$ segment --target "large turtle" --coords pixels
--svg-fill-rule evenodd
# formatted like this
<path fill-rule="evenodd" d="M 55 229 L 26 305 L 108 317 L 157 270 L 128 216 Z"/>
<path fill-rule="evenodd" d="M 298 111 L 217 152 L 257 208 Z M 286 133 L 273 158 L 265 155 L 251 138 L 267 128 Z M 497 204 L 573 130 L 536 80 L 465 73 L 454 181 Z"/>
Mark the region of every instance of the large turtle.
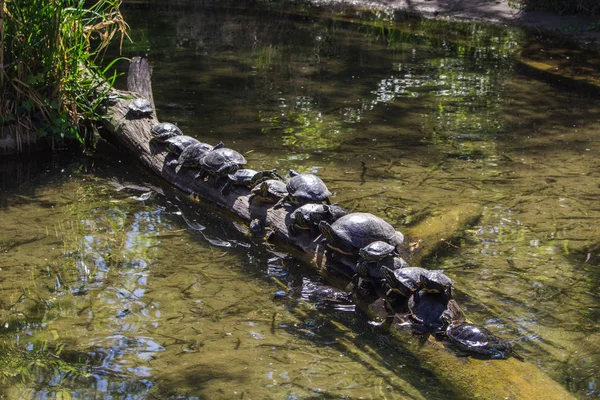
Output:
<path fill-rule="evenodd" d="M 137 98 L 130 103 L 129 102 L 128 109 L 128 113 L 137 118 L 146 117 L 152 115 L 154 110 L 151 102 L 144 98 Z"/>
<path fill-rule="evenodd" d="M 200 163 L 201 171 L 196 176 L 196 178 L 203 178 L 207 175 L 216 177 L 217 179 L 224 176 L 235 173 L 241 165 L 245 165 L 247 162 L 243 155 L 232 149 L 223 147 L 221 148 L 216 148 L 208 152 L 201 158 Z M 217 180 L 215 180 L 216 185 Z"/>
<path fill-rule="evenodd" d="M 275 203 L 277 202 L 287 195 L 286 184 L 280 180 L 274 179 L 269 179 L 255 186 L 251 191 L 253 197 L 262 202 L 271 203 Z"/>
<path fill-rule="evenodd" d="M 327 188 L 323 181 L 316 175 L 305 173 L 301 174 L 290 169 L 290 178 L 287 184 L 287 189 L 288 195 L 275 205 L 277 207 L 281 207 L 286 203 L 302 205 L 308 203 L 320 203 L 325 202 L 330 205 L 329 197 L 331 193 Z"/>
<path fill-rule="evenodd" d="M 221 142 L 214 146 L 211 146 L 204 143 L 198 142 L 198 143 L 187 146 L 181 153 L 178 159 L 170 161 L 165 165 L 170 166 L 182 165 L 180 167 L 185 167 L 192 168 L 201 166 L 200 162 L 204 157 L 207 153 L 211 152 L 215 149 L 223 148 L 223 143 Z"/>
<path fill-rule="evenodd" d="M 510 343 L 496 336 L 485 328 L 474 324 L 467 323 L 465 316 L 455 300 L 450 300 L 447 305 L 447 309 L 442 314 L 442 320 L 447 323 L 446 334 L 452 343 L 457 346 L 460 350 L 490 357 L 491 358 L 506 358 L 511 354 L 522 361 L 522 357 L 515 352 Z"/>
<path fill-rule="evenodd" d="M 397 248 L 404 240 L 402 233 L 398 232 L 388 223 L 375 215 L 367 213 L 353 213 L 343 216 L 331 224 L 326 221 L 319 222 L 319 229 L 325 238 L 327 246 L 331 249 L 340 253 L 352 256 L 357 256 L 360 249 L 376 241 L 383 241 L 388 243 Z"/>
<path fill-rule="evenodd" d="M 196 139 L 192 137 L 184 135 L 179 135 L 177 136 L 173 136 L 168 138 L 163 141 L 167 146 L 167 151 L 174 154 L 178 156 L 182 153 L 184 149 L 191 145 L 201 145 L 199 146 L 204 147 L 208 150 L 212 148 L 212 146 L 200 142 Z"/>
<path fill-rule="evenodd" d="M 167 139 L 183 135 L 182 131 L 175 125 L 171 123 L 167 122 L 163 122 L 154 125 L 151 130 L 153 136 L 150 140 L 152 141 L 165 142 Z"/>
<path fill-rule="evenodd" d="M 300 230 L 310 230 L 313 234 L 318 232 L 318 225 L 321 221 L 325 221 L 331 224 L 332 223 L 341 217 L 348 214 L 347 210 L 336 204 L 329 205 L 312 203 L 308 203 L 294 210 L 290 215 L 292 222 L 288 227 L 289 231 L 293 234 L 298 234 Z"/>

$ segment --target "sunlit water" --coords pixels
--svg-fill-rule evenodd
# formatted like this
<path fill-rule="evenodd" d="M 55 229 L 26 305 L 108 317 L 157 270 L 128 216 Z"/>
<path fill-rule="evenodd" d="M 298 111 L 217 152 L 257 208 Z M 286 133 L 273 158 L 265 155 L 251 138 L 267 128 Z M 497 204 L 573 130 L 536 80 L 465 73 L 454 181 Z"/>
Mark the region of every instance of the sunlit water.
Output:
<path fill-rule="evenodd" d="M 404 19 L 392 25 L 392 13 L 330 19 L 333 14 L 307 7 L 303 11 L 202 5 L 194 8 L 159 7 L 130 9 L 126 16 L 134 43 L 125 45 L 124 56 L 147 55 L 154 66 L 153 87 L 160 120 L 176 122 L 186 132 L 208 142 L 223 142 L 245 153 L 251 167 L 292 168 L 319 173 L 343 207 L 380 214 L 402 231 L 427 218 L 470 204 L 483 207 L 479 222 L 428 262 L 429 267 L 444 268 L 456 282 L 456 296 L 472 320 L 515 342 L 523 356 L 582 398 L 599 396 L 597 377 L 600 355 L 598 284 L 600 166 L 598 141 L 600 102 L 596 89 L 557 82 L 534 73 L 521 62 L 524 58 L 579 57 L 520 31 Z M 457 398 L 409 356 L 402 356 L 389 337 L 352 309 L 350 299 L 321 305 L 301 298 L 319 279 L 311 269 L 246 238 L 229 218 L 170 189 L 163 182 L 138 174 L 134 165 L 95 159 L 20 166 L 2 174 L 0 253 L 0 344 L 2 348 L 0 394 L 10 398 L 54 398 L 65 393 L 77 398 L 379 398 Z"/>

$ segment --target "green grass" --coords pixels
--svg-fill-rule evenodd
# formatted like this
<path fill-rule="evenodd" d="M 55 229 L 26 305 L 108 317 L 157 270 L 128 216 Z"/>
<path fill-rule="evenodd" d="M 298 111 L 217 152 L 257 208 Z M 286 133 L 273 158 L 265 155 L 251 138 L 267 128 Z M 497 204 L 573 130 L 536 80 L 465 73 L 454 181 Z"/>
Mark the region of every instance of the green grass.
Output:
<path fill-rule="evenodd" d="M 1 34 L 0 67 L 0 123 L 3 129 L 9 129 L 21 137 L 25 137 L 33 131 L 42 137 L 48 136 L 53 147 L 71 138 L 81 142 L 92 130 L 92 122 L 98 119 L 97 109 L 105 94 L 105 86 L 101 85 L 105 71 L 98 67 L 103 51 L 116 36 L 122 41 L 126 30 L 126 25 L 119 11 L 120 0 L 97 0 L 92 2 L 83 0 L 1 0 L 4 17 Z"/>

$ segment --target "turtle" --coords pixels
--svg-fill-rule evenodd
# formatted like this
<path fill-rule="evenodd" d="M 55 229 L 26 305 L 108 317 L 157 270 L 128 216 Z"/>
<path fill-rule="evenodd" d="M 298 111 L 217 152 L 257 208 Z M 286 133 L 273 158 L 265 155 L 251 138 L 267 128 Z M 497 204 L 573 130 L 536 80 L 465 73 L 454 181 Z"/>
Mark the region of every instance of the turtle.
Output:
<path fill-rule="evenodd" d="M 329 205 L 312 203 L 308 203 L 294 210 L 290 215 L 292 222 L 288 227 L 290 232 L 295 235 L 299 233 L 299 230 L 309 230 L 313 233 L 317 233 L 319 221 L 327 221 L 328 223 L 332 223 L 341 217 L 348 214 L 347 210 L 336 204 Z"/>
<path fill-rule="evenodd" d="M 398 254 L 396 250 L 396 247 L 384 241 L 375 241 L 360 249 L 359 250 L 359 255 L 361 260 L 368 263 L 373 262 L 377 262 L 391 256 L 392 257 Z"/>
<path fill-rule="evenodd" d="M 230 184 L 240 186 L 245 186 L 249 188 L 252 188 L 266 180 L 271 179 L 275 179 L 283 181 L 283 178 L 277 174 L 276 169 L 258 171 L 251 169 L 239 169 L 232 174 L 227 175 L 229 180 L 226 186 L 229 186 Z M 225 187 L 222 189 L 225 190 Z"/>
<path fill-rule="evenodd" d="M 154 141 L 165 142 L 167 139 L 183 135 L 182 131 L 175 125 L 171 123 L 167 122 L 163 122 L 154 125 L 151 130 L 153 136 L 149 141 Z"/>
<path fill-rule="evenodd" d="M 450 300 L 452 287 L 454 283 L 448 276 L 444 274 L 442 270 L 427 270 L 427 272 L 421 275 L 420 280 L 420 289 L 426 292 L 435 293 L 441 293 L 446 295 Z"/>
<path fill-rule="evenodd" d="M 249 187 L 253 188 L 257 185 L 267 180 L 278 180 L 284 182 L 284 178 L 277 173 L 277 169 L 273 169 L 267 170 L 258 171 L 251 179 L 249 183 Z"/>
<path fill-rule="evenodd" d="M 168 138 L 163 141 L 167 146 L 167 151 L 174 154 L 178 156 L 182 153 L 184 149 L 193 144 L 196 145 L 207 148 L 207 151 L 212 148 L 212 146 L 200 142 L 196 139 L 192 137 L 184 135 L 177 136 L 173 136 Z"/>
<path fill-rule="evenodd" d="M 232 149 L 223 147 L 217 148 L 216 147 L 212 150 L 208 151 L 200 161 L 201 171 L 194 178 L 202 178 L 207 175 L 216 176 L 215 184 L 220 177 L 235 173 L 241 165 L 245 165 L 247 162 L 243 155 Z"/>
<path fill-rule="evenodd" d="M 410 312 L 409 317 L 416 325 L 417 328 L 430 332 L 437 332 L 443 330 L 444 324 L 442 317 L 447 308 L 448 301 L 447 297 L 439 294 L 422 292 L 415 292 L 410 297 L 408 301 L 408 307 Z"/>
<path fill-rule="evenodd" d="M 177 160 L 172 160 L 165 165 L 172 166 L 181 165 L 182 167 L 186 167 L 191 168 L 200 166 L 200 162 L 206 154 L 213 151 L 213 149 L 218 149 L 223 147 L 222 141 L 213 147 L 204 143 L 198 142 L 197 144 L 193 144 L 188 146 L 182 151 Z"/>
<path fill-rule="evenodd" d="M 129 113 L 138 118 L 148 116 L 152 114 L 154 110 L 151 102 L 144 98 L 138 98 L 130 102 L 128 106 L 128 113 Z"/>
<path fill-rule="evenodd" d="M 330 205 L 329 197 L 331 193 L 327 188 L 323 181 L 317 176 L 312 174 L 304 173 L 301 174 L 293 170 L 290 170 L 290 178 L 287 184 L 287 189 L 288 195 L 276 204 L 276 207 L 281 207 L 286 203 L 302 205 L 308 203 L 320 203 L 324 202 Z"/>
<path fill-rule="evenodd" d="M 441 318 L 447 325 L 445 332 L 449 340 L 458 348 L 463 351 L 493 358 L 507 358 L 511 355 L 520 360 L 524 360 L 512 347 L 510 343 L 498 337 L 485 328 L 474 324 L 468 323 L 462 311 L 454 299 L 448 301 L 447 308 L 443 313 Z"/>
<path fill-rule="evenodd" d="M 416 292 L 419 292 L 421 285 L 420 281 L 422 275 L 427 274 L 428 270 L 418 267 L 409 267 L 397 269 L 392 269 L 386 266 L 381 266 L 380 271 L 389 289 L 386 294 L 388 296 L 393 292 L 397 293 L 405 297 L 409 297 Z"/>
<path fill-rule="evenodd" d="M 398 256 L 389 256 L 377 261 L 369 262 L 361 258 L 356 265 L 356 270 L 358 277 L 367 279 L 368 280 L 380 280 L 384 278 L 380 268 L 385 267 L 390 270 L 395 270 L 403 268 L 408 268 L 408 263 L 402 258 Z"/>
<path fill-rule="evenodd" d="M 286 188 L 286 184 L 280 180 L 274 179 L 269 179 L 255 186 L 251 191 L 253 198 L 255 198 L 262 202 L 271 203 L 276 203 L 288 194 Z"/>
<path fill-rule="evenodd" d="M 402 233 L 398 232 L 388 223 L 382 219 L 370 213 L 352 213 L 343 216 L 330 224 L 326 221 L 319 221 L 319 229 L 325 238 L 326 243 L 329 248 L 343 254 L 353 256 L 357 256 L 360 249 L 376 241 L 384 241 L 397 248 L 404 240 Z"/>

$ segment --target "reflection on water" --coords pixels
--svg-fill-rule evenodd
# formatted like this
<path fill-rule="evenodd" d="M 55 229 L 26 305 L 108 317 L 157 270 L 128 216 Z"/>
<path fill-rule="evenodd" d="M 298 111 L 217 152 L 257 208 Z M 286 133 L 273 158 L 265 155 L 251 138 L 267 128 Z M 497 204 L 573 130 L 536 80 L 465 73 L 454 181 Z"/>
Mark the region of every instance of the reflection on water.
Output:
<path fill-rule="evenodd" d="M 377 213 L 403 230 L 425 219 L 470 203 L 482 205 L 483 213 L 476 225 L 426 263 L 433 268 L 443 268 L 456 282 L 457 296 L 470 318 L 518 344 L 519 352 L 581 398 L 596 396 L 600 346 L 599 326 L 597 200 L 600 193 L 598 133 L 600 104 L 596 90 L 579 86 L 578 90 L 530 75 L 520 62 L 542 44 L 520 31 L 401 18 L 392 24 L 392 14 L 362 15 L 364 23 L 350 22 L 347 14 L 334 20 L 326 10 L 220 6 L 203 4 L 184 8 L 133 9 L 126 15 L 134 42 L 125 49 L 125 56 L 147 54 L 154 66 L 154 88 L 160 120 L 174 121 L 186 132 L 213 143 L 221 140 L 243 152 L 253 168 L 275 167 L 317 171 L 344 207 Z M 357 315 L 350 300 L 337 291 L 324 291 L 318 278 L 305 266 L 278 257 L 248 239 L 207 206 L 155 188 L 162 184 L 135 174 L 133 167 L 113 169 L 100 159 L 44 167 L 39 174 L 23 165 L 2 174 L 0 252 L 1 256 L 0 341 L 4 354 L 0 371 L 5 380 L 0 396 L 52 398 L 66 392 L 76 397 L 269 398 L 394 397 L 456 398 L 411 358 L 400 354 L 384 333 Z M 354 345 L 340 323 L 359 335 Z M 550 53 L 568 56 L 567 50 L 556 48 Z"/>

